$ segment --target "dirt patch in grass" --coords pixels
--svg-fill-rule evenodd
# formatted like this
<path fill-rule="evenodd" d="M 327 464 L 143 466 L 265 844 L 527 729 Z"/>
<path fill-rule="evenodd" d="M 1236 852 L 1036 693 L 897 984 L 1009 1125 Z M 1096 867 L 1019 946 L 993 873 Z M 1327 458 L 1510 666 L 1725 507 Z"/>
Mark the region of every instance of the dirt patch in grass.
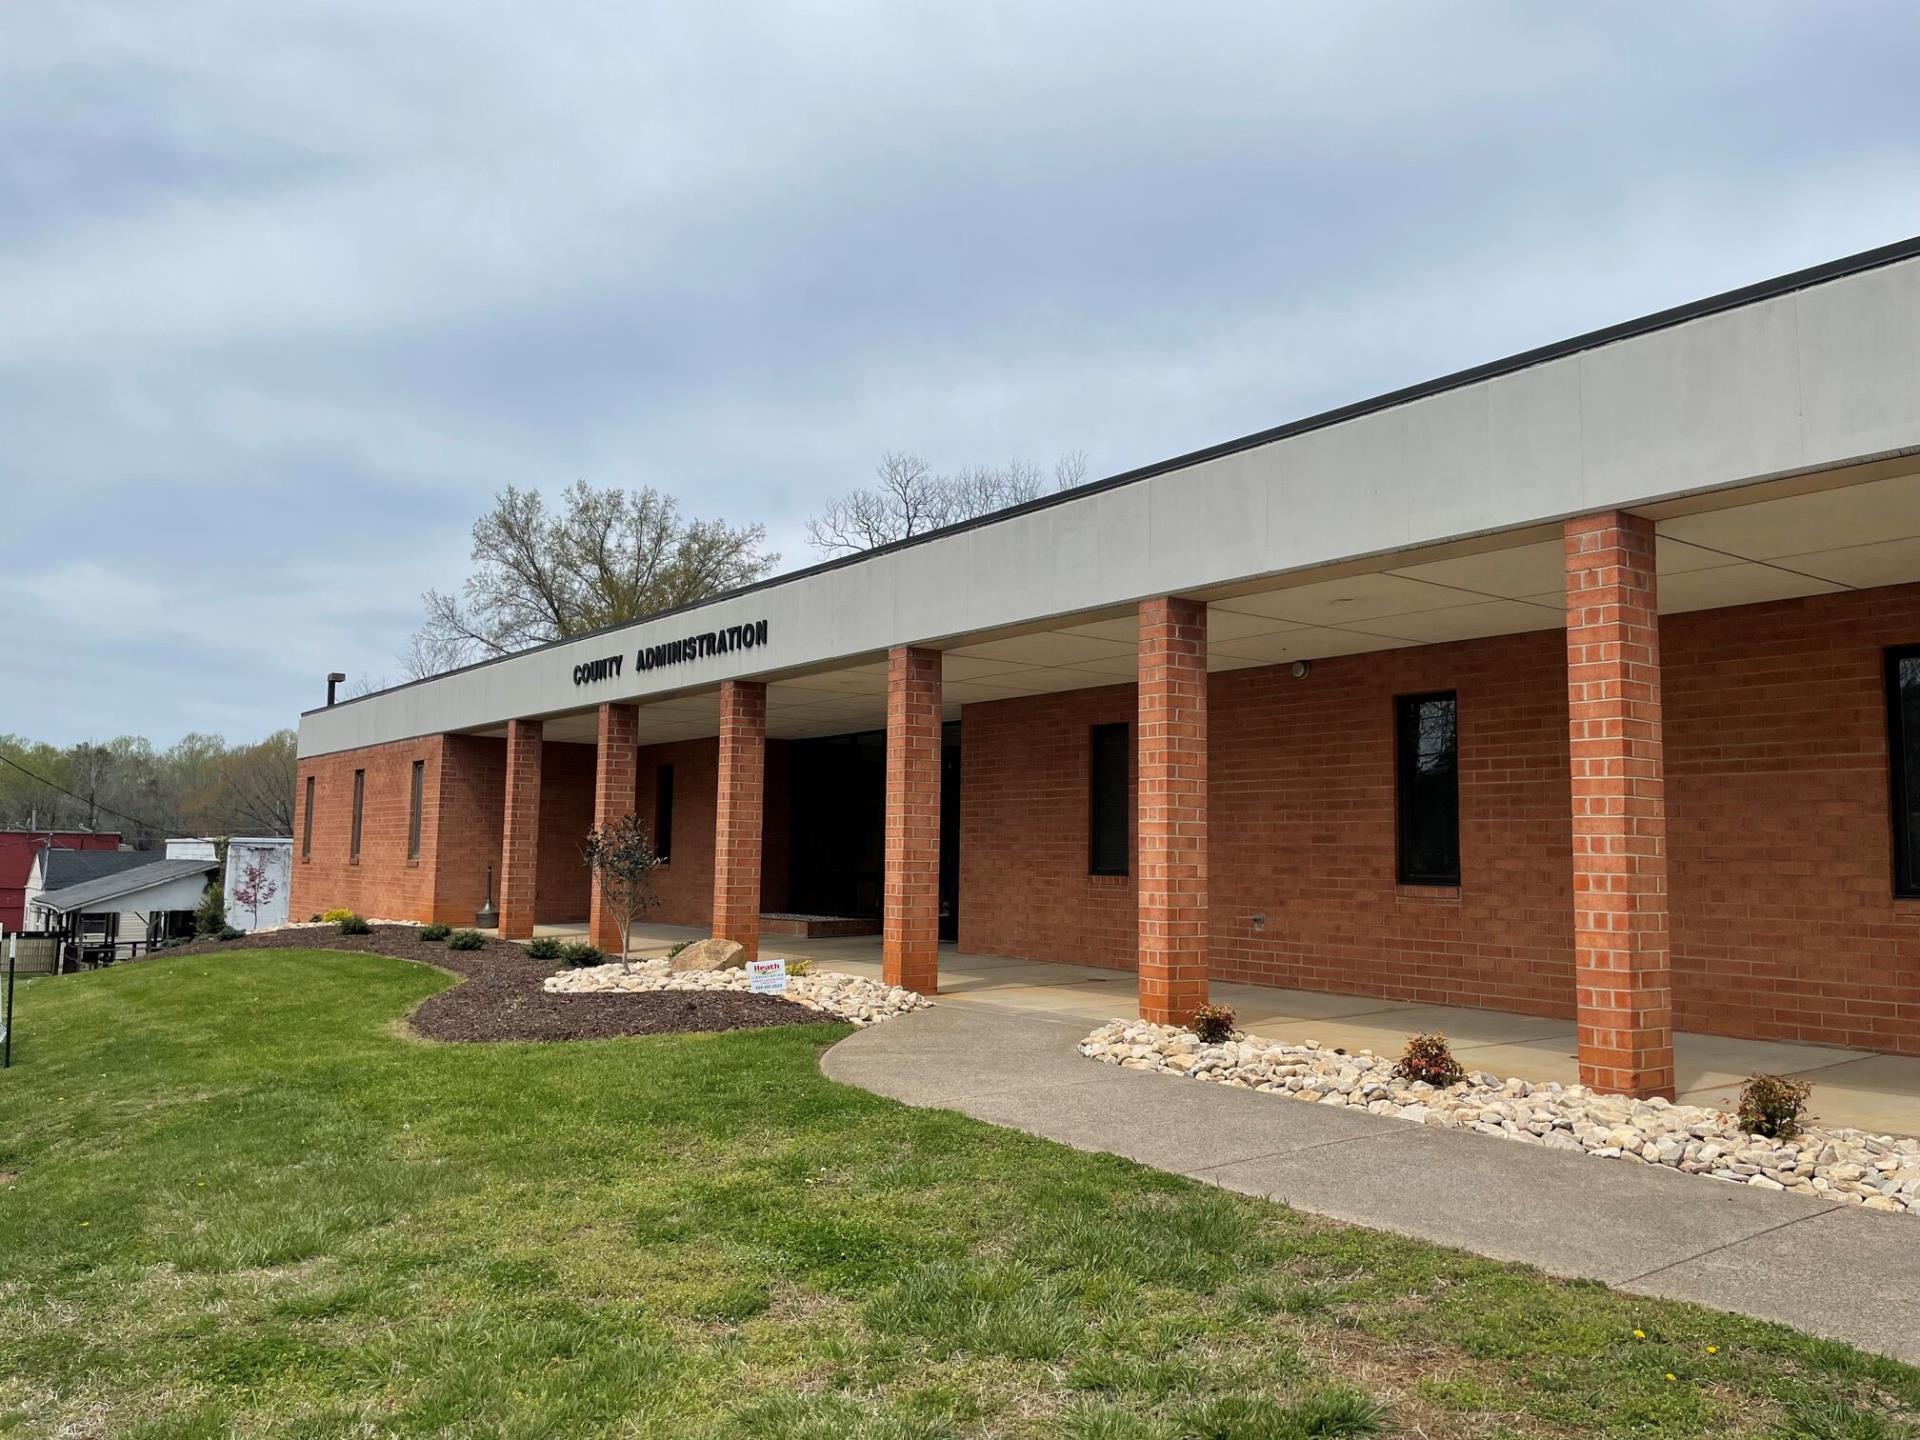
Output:
<path fill-rule="evenodd" d="M 258 949 L 330 949 L 374 954 L 427 964 L 460 976 L 462 983 L 429 998 L 407 1018 L 411 1029 L 428 1039 L 449 1042 L 557 1041 L 668 1033 L 709 1032 L 820 1022 L 819 1013 L 775 996 L 712 991 L 599 994 L 549 994 L 541 985 L 557 968 L 555 962 L 534 960 L 520 944 L 489 938 L 478 950 L 460 951 L 420 938 L 417 927 L 379 924 L 369 935 L 345 936 L 330 927 L 300 928 L 247 936 L 230 942 L 206 941 L 158 952 L 154 958 Z"/>

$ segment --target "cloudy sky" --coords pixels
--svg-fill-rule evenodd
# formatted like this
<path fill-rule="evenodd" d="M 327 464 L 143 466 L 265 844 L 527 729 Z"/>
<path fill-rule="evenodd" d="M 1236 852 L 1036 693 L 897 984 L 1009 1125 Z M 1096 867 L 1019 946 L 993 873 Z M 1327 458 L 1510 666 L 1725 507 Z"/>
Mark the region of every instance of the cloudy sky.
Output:
<path fill-rule="evenodd" d="M 1103 475 L 1592 327 L 1920 232 L 1920 135 L 1911 107 L 1920 6 L 1764 4 L 1044 4 L 502 4 L 460 0 L 70 0 L 0 7 L 0 671 L 0 728 L 61 743 L 134 731 L 164 744 L 195 728 L 250 739 L 319 701 L 326 670 L 391 676 L 425 588 L 459 583 L 472 521 L 501 485 L 654 484 L 699 513 L 766 522 L 789 567 L 812 561 L 801 527 L 823 498 L 865 480 L 883 449 L 913 448 L 941 467 L 1082 450 Z"/>

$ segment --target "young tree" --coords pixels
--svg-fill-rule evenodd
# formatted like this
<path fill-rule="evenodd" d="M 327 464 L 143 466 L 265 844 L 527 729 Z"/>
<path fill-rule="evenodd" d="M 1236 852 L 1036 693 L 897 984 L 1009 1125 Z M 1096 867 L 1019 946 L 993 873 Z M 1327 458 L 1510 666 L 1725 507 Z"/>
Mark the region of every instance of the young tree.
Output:
<path fill-rule="evenodd" d="M 598 489 L 581 481 L 566 490 L 561 512 L 549 513 L 539 492 L 508 486 L 473 528 L 471 558 L 476 567 L 457 596 L 429 590 L 424 597 L 427 619 L 399 658 L 408 674 L 416 679 L 464 663 L 638 619 L 761 578 L 776 564 L 779 556 L 764 552 L 765 527 L 683 518 L 676 500 L 653 489 Z"/>
<path fill-rule="evenodd" d="M 935 473 L 924 459 L 907 452 L 887 452 L 877 469 L 875 486 L 858 489 L 829 503 L 808 525 L 808 541 L 825 556 L 857 553 L 1039 498 L 1047 489 L 1045 473 L 1031 462 L 1015 460 L 1002 467 L 976 467 L 951 474 Z M 1086 462 L 1083 452 L 1070 452 L 1056 461 L 1052 475 L 1054 489 L 1070 489 L 1085 480 Z"/>
<path fill-rule="evenodd" d="M 650 878 L 660 862 L 646 824 L 630 812 L 605 827 L 589 832 L 583 850 L 586 865 L 598 874 L 607 903 L 622 923 L 622 959 L 631 949 L 631 927 L 636 917 L 658 904 Z"/>
<path fill-rule="evenodd" d="M 259 927 L 259 910 L 278 894 L 278 885 L 264 860 L 256 853 L 241 869 L 240 878 L 230 894 L 235 905 L 244 907 L 250 912 L 252 921 L 251 930 Z"/>

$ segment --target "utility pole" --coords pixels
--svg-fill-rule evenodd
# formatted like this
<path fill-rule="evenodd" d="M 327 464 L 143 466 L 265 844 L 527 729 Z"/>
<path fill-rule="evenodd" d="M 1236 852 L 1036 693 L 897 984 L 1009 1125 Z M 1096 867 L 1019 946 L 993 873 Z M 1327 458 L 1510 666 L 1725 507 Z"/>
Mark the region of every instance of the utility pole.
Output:
<path fill-rule="evenodd" d="M 0 1024 L 0 1069 L 10 1068 L 13 1021 L 15 974 L 17 959 L 18 935 L 8 938 L 8 949 L 4 1017 L 4 1022 Z"/>

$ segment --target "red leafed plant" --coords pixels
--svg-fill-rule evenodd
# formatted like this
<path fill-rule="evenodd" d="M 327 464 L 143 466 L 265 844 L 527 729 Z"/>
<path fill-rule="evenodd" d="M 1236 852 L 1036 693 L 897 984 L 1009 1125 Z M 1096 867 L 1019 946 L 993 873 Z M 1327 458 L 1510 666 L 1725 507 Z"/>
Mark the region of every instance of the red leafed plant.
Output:
<path fill-rule="evenodd" d="M 1231 1037 L 1235 1027 L 1235 1013 L 1231 1006 L 1223 1004 L 1209 1004 L 1199 1008 L 1193 1016 L 1190 1027 L 1202 1042 L 1210 1044 L 1222 1043 Z"/>
<path fill-rule="evenodd" d="M 1422 1034 L 1410 1036 L 1401 1058 L 1394 1067 L 1395 1076 L 1410 1082 L 1423 1082 L 1442 1089 L 1464 1079 L 1464 1070 L 1452 1055 L 1444 1034 Z"/>

